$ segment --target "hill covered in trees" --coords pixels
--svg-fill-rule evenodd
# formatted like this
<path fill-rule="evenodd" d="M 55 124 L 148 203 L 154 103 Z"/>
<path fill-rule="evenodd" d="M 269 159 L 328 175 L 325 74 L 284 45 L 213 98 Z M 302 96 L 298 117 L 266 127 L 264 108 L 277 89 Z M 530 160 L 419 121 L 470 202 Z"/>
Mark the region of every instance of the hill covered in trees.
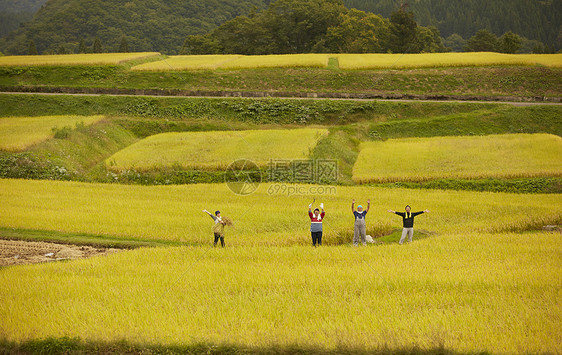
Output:
<path fill-rule="evenodd" d="M 12 31 L 18 28 L 21 24 L 31 20 L 34 14 L 47 0 L 0 0 L 0 37 L 6 36 Z"/>
<path fill-rule="evenodd" d="M 436 26 L 445 38 L 455 33 L 467 40 L 481 29 L 487 29 L 499 36 L 510 31 L 532 40 L 538 40 L 551 47 L 562 48 L 562 1 L 558 0 L 462 0 L 403 0 L 403 3 L 408 3 L 408 7 L 415 15 L 416 21 L 423 26 Z M 401 2 L 397 0 L 344 0 L 346 6 L 375 13 L 388 18 Z"/>
<path fill-rule="evenodd" d="M 280 38 L 300 29 L 287 23 L 279 23 L 256 27 L 256 18 L 271 4 L 269 0 L 57 0 L 0 0 L 0 36 L 5 35 L 0 41 L 0 51 L 9 54 L 86 52 L 95 51 L 158 51 L 168 54 L 178 54 L 187 36 L 207 34 L 222 26 L 220 41 L 233 47 L 225 52 L 233 51 L 238 44 L 231 43 L 230 39 L 239 39 L 241 34 L 231 23 L 225 27 L 225 23 L 239 16 L 244 16 L 235 24 L 242 25 L 250 36 L 246 41 L 260 50 L 238 51 L 244 53 L 294 52 L 279 49 L 279 43 L 285 40 Z M 445 38 L 444 44 L 457 52 L 467 48 L 467 42 L 478 30 L 487 29 L 498 36 L 510 31 L 533 40 L 538 40 L 556 49 L 562 48 L 562 1 L 550 0 L 404 0 L 327 0 L 327 6 L 354 8 L 368 12 L 366 14 L 353 10 L 346 13 L 346 18 L 312 19 L 302 41 L 307 41 L 319 31 L 327 32 L 326 20 L 338 22 L 344 26 L 319 43 L 306 47 L 305 51 L 364 51 L 365 47 L 372 51 L 394 50 L 380 40 L 388 34 L 388 20 L 401 3 L 408 2 L 407 11 L 412 11 L 418 24 L 417 47 L 425 51 L 434 51 L 440 44 L 436 37 L 438 34 Z M 377 34 L 378 41 L 349 41 L 355 30 L 364 36 L 370 32 Z M 315 1 L 308 1 L 303 13 L 314 13 Z M 189 37 L 193 40 L 190 45 L 195 49 L 203 37 Z M 526 43 L 525 51 L 529 51 L 539 43 Z M 40 9 L 30 21 L 31 12 Z M 9 35 L 5 34 L 14 27 L 18 28 Z M 423 43 L 433 42 L 428 48 Z M 278 12 L 284 6 L 276 6 Z M 273 45 L 272 37 L 278 43 Z"/>
<path fill-rule="evenodd" d="M 227 22 L 206 35 L 192 35 L 187 38 L 181 53 L 186 54 L 238 54 L 255 55 L 309 53 L 384 53 L 388 52 L 401 53 L 440 52 L 447 51 L 438 30 L 434 27 L 425 27 L 417 26 L 413 13 L 406 11 L 402 8 L 392 13 L 389 19 L 368 12 L 346 8 L 341 0 L 278 0 L 269 4 L 267 9 L 257 12 L 253 11 L 249 16 L 240 16 Z"/>
<path fill-rule="evenodd" d="M 178 51 L 187 36 L 193 34 L 206 33 L 226 21 L 240 15 L 249 13 L 253 9 L 263 8 L 268 1 L 259 0 L 120 0 L 50 0 L 36 13 L 33 19 L 22 27 L 0 40 L 0 51 L 10 54 L 28 54 L 30 40 L 34 42 L 38 53 L 53 52 L 78 52 L 82 40 L 89 48 L 98 37 L 104 50 L 117 51 L 125 38 L 130 51 L 160 51 L 166 53 L 173 53 Z"/>

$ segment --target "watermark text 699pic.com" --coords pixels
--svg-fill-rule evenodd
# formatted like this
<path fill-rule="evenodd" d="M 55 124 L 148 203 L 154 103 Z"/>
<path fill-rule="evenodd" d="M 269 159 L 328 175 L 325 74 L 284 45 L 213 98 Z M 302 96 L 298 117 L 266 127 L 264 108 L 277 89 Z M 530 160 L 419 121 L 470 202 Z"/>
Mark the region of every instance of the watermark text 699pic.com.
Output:
<path fill-rule="evenodd" d="M 322 186 L 305 185 L 297 184 L 273 183 L 268 187 L 267 191 L 268 195 L 283 195 L 290 196 L 299 195 L 303 196 L 310 195 L 337 195 L 337 187 L 328 185 Z"/>

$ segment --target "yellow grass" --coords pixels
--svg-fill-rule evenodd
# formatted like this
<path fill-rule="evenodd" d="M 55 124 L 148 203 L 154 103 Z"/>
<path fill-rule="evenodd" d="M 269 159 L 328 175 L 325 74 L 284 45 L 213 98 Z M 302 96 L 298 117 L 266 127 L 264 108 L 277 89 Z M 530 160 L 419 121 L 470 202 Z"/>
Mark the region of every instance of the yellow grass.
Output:
<path fill-rule="evenodd" d="M 243 69 L 266 68 L 318 67 L 319 68 L 326 68 L 328 64 L 329 55 L 323 54 L 294 54 L 290 55 L 271 55 L 253 56 L 231 55 L 204 55 L 182 56 L 172 56 L 164 60 L 150 63 L 146 63 L 133 67 L 132 70 L 166 71 L 175 70 L 193 70 L 202 69 L 206 70 L 221 69 Z"/>
<path fill-rule="evenodd" d="M 401 227 L 401 219 L 385 211 L 389 209 L 400 210 L 409 203 L 415 211 L 428 209 L 432 212 L 416 218 L 416 227 L 441 234 L 454 233 L 492 232 L 522 230 L 562 222 L 562 200 L 560 195 L 528 195 L 517 194 L 372 188 L 364 186 L 354 187 L 338 186 L 334 187 L 306 186 L 302 191 L 276 190 L 276 184 L 261 184 L 255 193 L 248 196 L 234 195 L 225 184 L 203 184 L 179 186 L 126 186 L 111 184 L 89 184 L 74 182 L 31 181 L 0 179 L 0 227 L 51 230 L 138 239 L 178 241 L 207 245 L 211 243 L 212 219 L 201 211 L 205 209 L 213 211 L 218 209 L 235 222 L 234 228 L 227 228 L 226 241 L 228 245 L 282 245 L 309 244 L 309 222 L 307 214 L 308 204 L 316 197 L 316 204 L 324 202 L 327 214 L 324 224 L 325 232 L 324 241 L 329 244 L 341 238 L 351 243 L 353 220 L 350 207 L 352 197 L 364 206 L 368 197 L 372 205 L 367 218 L 368 230 Z"/>
<path fill-rule="evenodd" d="M 82 123 L 85 125 L 90 125 L 104 118 L 101 116 L 39 116 L 37 117 L 0 117 L 0 150 L 15 151 L 21 151 L 33 145 L 53 137 L 54 134 L 52 129 L 55 127 L 59 128 L 68 127 L 74 128 L 76 124 Z"/>
<path fill-rule="evenodd" d="M 264 68 L 281 68 L 304 67 L 326 68 L 328 64 L 329 55 L 323 54 L 294 54 L 292 55 L 277 55 L 255 56 L 244 56 L 234 61 L 228 62 L 221 66 L 224 69 L 241 69 Z"/>
<path fill-rule="evenodd" d="M 306 159 L 321 137 L 327 134 L 327 129 L 295 129 L 293 130 L 260 130 L 204 132 L 164 133 L 148 137 L 118 152 L 106 160 L 106 165 L 113 170 L 120 171 L 129 169 L 142 170 L 147 170 L 178 165 L 186 168 L 201 169 L 224 169 L 235 160 L 242 159 L 248 159 L 261 166 L 267 165 L 271 159 Z"/>
<path fill-rule="evenodd" d="M 552 176 L 562 176 L 562 137 L 546 134 L 507 134 L 499 135 L 468 137 L 446 137 L 394 139 L 382 142 L 371 142 L 362 144 L 360 153 L 353 169 L 353 180 L 358 183 L 404 181 L 420 181 L 445 178 L 502 178 Z"/>
<path fill-rule="evenodd" d="M 526 66 L 541 65 L 558 68 L 562 67 L 562 54 L 507 54 L 483 52 L 473 52 L 469 53 L 439 53 L 417 54 L 341 54 L 335 55 L 339 61 L 339 65 L 341 69 L 402 69 L 432 67 L 449 67 L 510 65 L 515 66 Z"/>
<path fill-rule="evenodd" d="M 224 69 L 284 68 L 297 67 L 312 67 L 323 68 L 327 67 L 329 57 L 338 58 L 340 69 L 404 69 L 434 67 L 494 66 L 529 66 L 540 65 L 557 68 L 562 68 L 562 54 L 508 54 L 485 52 L 472 52 L 470 53 L 437 53 L 415 54 L 302 54 L 251 56 L 233 55 L 210 55 L 172 56 L 162 61 L 141 64 L 132 68 L 134 70 L 151 70 L 158 71 L 207 69 L 205 70 Z"/>
<path fill-rule="evenodd" d="M 324 202 L 327 214 L 324 221 L 325 241 L 332 239 L 337 231 L 350 230 L 354 224 L 350 209 L 351 197 L 363 204 L 368 197 L 373 201 L 367 219 L 369 229 L 374 225 L 400 226 L 400 218 L 385 211 L 389 208 L 398 210 L 408 202 L 415 210 L 427 208 L 432 212 L 416 218 L 416 228 L 436 231 L 437 235 L 408 244 L 353 248 L 347 246 L 310 248 L 307 208 L 314 194 L 267 194 L 274 185 L 264 184 L 251 196 L 234 196 L 225 185 L 142 186 L 0 179 L 0 227 L 104 234 L 131 238 L 181 240 L 190 243 L 205 243 L 204 247 L 145 248 L 92 259 L 0 269 L 0 339 L 16 341 L 54 337 L 79 337 L 86 341 L 129 341 L 142 344 L 229 344 L 243 348 L 298 346 L 323 350 L 350 349 L 395 351 L 414 348 L 435 351 L 444 348 L 459 353 L 561 353 L 560 341 L 562 272 L 562 246 L 559 233 L 507 233 L 562 221 L 562 200 L 560 195 L 532 195 L 338 186 L 331 194 L 316 194 L 316 204 Z M 211 249 L 211 220 L 201 209 L 219 209 L 236 223 L 226 234 L 227 249 Z"/>
<path fill-rule="evenodd" d="M 348 348 L 363 350 L 386 349 L 387 353 L 414 348 L 436 352 L 442 348 L 458 353 L 526 354 L 531 353 L 560 353 L 562 267 L 560 235 L 545 233 L 519 234 L 462 234 L 443 235 L 404 246 L 398 245 L 356 249 L 348 247 L 231 248 L 219 249 L 184 247 L 160 249 L 142 249 L 86 260 L 5 268 L 0 271 L 0 317 L 2 321 L 0 337 L 16 341 L 53 337 L 79 337 L 87 341 L 127 341 L 144 344 L 231 344 L 245 349 L 294 345 L 343 352 Z"/>
<path fill-rule="evenodd" d="M 20 56 L 8 56 L 0 57 L 0 66 L 23 66 L 62 65 L 82 65 L 105 64 L 117 64 L 131 60 L 160 55 L 160 53 L 154 52 L 140 52 L 136 53 L 114 53 L 92 54 L 76 54 L 54 55 Z"/>
<path fill-rule="evenodd" d="M 235 60 L 241 57 L 240 55 L 186 55 L 184 56 L 172 56 L 160 61 L 145 63 L 133 67 L 130 69 L 137 71 L 158 71 L 181 70 L 198 70 L 196 69 L 212 70 L 216 69 L 227 62 Z"/>

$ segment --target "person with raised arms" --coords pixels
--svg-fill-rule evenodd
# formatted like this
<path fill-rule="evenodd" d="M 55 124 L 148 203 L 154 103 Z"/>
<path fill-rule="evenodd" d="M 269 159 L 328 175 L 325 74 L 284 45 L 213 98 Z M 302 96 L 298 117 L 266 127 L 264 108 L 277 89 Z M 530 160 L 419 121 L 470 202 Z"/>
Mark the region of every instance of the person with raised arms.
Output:
<path fill-rule="evenodd" d="M 358 205 L 356 211 L 355 206 L 355 200 L 352 200 L 351 208 L 355 218 L 354 226 L 354 230 L 353 245 L 357 247 L 361 239 L 362 244 L 366 246 L 366 223 L 365 219 L 366 215 L 369 210 L 370 206 L 370 200 L 367 200 L 367 208 L 364 210 L 362 205 Z"/>
<path fill-rule="evenodd" d="M 423 213 L 428 213 L 431 211 L 427 210 L 416 212 L 411 212 L 411 208 L 408 204 L 405 208 L 405 212 L 397 212 L 392 210 L 388 210 L 389 213 L 393 213 L 398 215 L 403 218 L 403 229 L 401 238 L 398 244 L 403 244 L 403 243 L 407 234 L 409 237 L 408 242 L 411 243 L 413 236 L 413 231 L 414 217 Z"/>
<path fill-rule="evenodd" d="M 217 210 L 214 215 L 204 209 L 203 212 L 207 213 L 213 219 L 215 223 L 212 230 L 214 234 L 214 246 L 216 247 L 217 243 L 220 239 L 222 247 L 225 247 L 224 236 L 224 232 L 225 226 L 232 226 L 232 221 L 227 217 L 222 217 L 220 211 Z"/>
<path fill-rule="evenodd" d="M 322 235 L 323 231 L 322 226 L 322 222 L 325 215 L 325 212 L 323 203 L 320 203 L 320 208 L 323 210 L 320 214 L 320 209 L 316 208 L 312 213 L 312 204 L 309 205 L 308 213 L 311 220 L 311 228 L 310 228 L 313 246 L 322 246 Z"/>

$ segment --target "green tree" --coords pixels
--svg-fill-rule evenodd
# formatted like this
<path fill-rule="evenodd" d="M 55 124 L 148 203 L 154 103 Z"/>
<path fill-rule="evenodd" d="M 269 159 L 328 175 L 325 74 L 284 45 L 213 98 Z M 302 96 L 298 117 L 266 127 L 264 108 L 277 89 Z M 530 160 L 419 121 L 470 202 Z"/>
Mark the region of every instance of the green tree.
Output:
<path fill-rule="evenodd" d="M 275 53 L 277 47 L 272 35 L 266 26 L 267 23 L 266 16 L 263 12 L 262 14 L 254 14 L 250 17 L 240 16 L 232 20 L 227 22 L 214 31 L 211 36 L 218 43 L 219 51 L 226 54 L 237 54 L 258 55 Z M 214 43 L 211 42 L 206 45 L 213 50 Z"/>
<path fill-rule="evenodd" d="M 325 51 L 337 53 L 379 53 L 386 51 L 386 41 L 388 37 L 389 29 L 389 22 L 376 14 L 368 13 L 355 9 L 351 9 L 346 13 L 340 15 L 340 25 L 328 28 L 324 44 Z"/>
<path fill-rule="evenodd" d="M 416 51 L 411 49 L 416 46 L 415 41 L 417 25 L 416 21 L 415 21 L 413 12 L 409 11 L 410 12 L 405 11 L 404 7 L 402 7 L 392 13 L 390 19 L 390 40 L 389 47 L 392 52 L 397 53 L 415 52 Z"/>
<path fill-rule="evenodd" d="M 129 52 L 129 47 L 128 42 L 125 36 L 123 36 L 120 43 L 118 52 L 124 53 Z"/>
<path fill-rule="evenodd" d="M 78 53 L 86 53 L 87 51 L 87 49 L 84 38 L 83 37 L 80 41 L 79 46 Z"/>
<path fill-rule="evenodd" d="M 513 54 L 518 52 L 522 47 L 523 41 L 521 37 L 513 32 L 509 31 L 500 37 L 499 42 L 499 47 L 502 53 L 506 53 Z"/>
<path fill-rule="evenodd" d="M 438 29 L 434 26 L 426 27 L 418 26 L 416 29 L 416 34 L 414 42 L 415 44 L 412 48 L 411 52 L 420 52 L 429 53 L 448 52 L 447 48 L 443 44 L 443 40 Z"/>
<path fill-rule="evenodd" d="M 59 54 L 66 54 L 68 53 L 64 45 L 62 44 L 60 44 L 57 48 L 56 53 Z"/>
<path fill-rule="evenodd" d="M 210 35 L 192 35 L 187 37 L 180 52 L 181 55 L 190 55 L 213 54 L 220 54 L 220 46 L 217 40 L 215 39 Z"/>
<path fill-rule="evenodd" d="M 545 52 L 545 48 L 544 44 L 540 43 L 538 44 L 536 44 L 532 51 L 533 54 L 544 54 Z"/>
<path fill-rule="evenodd" d="M 345 13 L 347 10 L 341 0 L 278 0 L 270 4 L 267 11 L 269 15 L 264 18 L 269 21 L 265 23 L 265 27 L 271 32 L 275 46 L 274 52 L 279 54 L 290 53 L 306 53 L 311 52 L 313 47 L 322 40 L 329 28 L 339 24 L 340 14 Z"/>
<path fill-rule="evenodd" d="M 96 37 L 93 44 L 93 53 L 102 53 L 103 49 L 102 47 L 101 40 L 97 37 Z"/>
<path fill-rule="evenodd" d="M 465 49 L 468 52 L 494 52 L 498 50 L 499 43 L 497 37 L 493 33 L 486 29 L 481 29 L 483 30 L 478 31 L 475 35 L 468 40 Z"/>
<path fill-rule="evenodd" d="M 450 48 L 453 52 L 462 52 L 464 49 L 466 45 L 466 41 L 463 37 L 458 34 L 454 33 L 446 38 L 443 43 L 446 47 Z"/>
<path fill-rule="evenodd" d="M 37 55 L 38 53 L 35 43 L 33 40 L 30 40 L 29 42 L 28 51 L 27 55 Z"/>

